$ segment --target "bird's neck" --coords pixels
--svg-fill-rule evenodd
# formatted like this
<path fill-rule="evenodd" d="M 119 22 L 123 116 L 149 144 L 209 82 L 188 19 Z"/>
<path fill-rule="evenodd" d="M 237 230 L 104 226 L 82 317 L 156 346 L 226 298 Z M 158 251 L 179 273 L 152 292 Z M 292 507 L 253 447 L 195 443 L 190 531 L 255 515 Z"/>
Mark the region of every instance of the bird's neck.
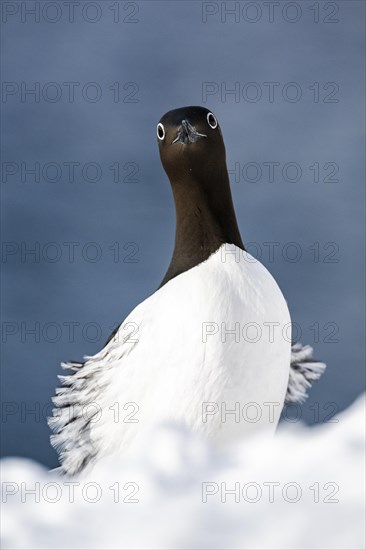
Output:
<path fill-rule="evenodd" d="M 212 175 L 209 188 L 198 181 L 191 177 L 186 177 L 179 181 L 172 182 L 173 191 L 176 210 L 176 230 L 174 251 L 170 265 L 160 287 L 176 276 L 198 265 L 207 259 L 225 243 L 233 244 L 244 250 L 244 246 L 240 234 L 234 210 L 227 171 L 223 173 Z"/>

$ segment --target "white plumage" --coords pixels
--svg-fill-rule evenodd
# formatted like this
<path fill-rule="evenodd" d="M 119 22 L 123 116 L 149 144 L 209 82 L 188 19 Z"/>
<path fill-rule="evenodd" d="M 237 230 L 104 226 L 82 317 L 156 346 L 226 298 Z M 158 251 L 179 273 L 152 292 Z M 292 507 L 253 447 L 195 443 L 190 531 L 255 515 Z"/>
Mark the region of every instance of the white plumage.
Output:
<path fill-rule="evenodd" d="M 288 337 L 290 318 L 286 302 L 277 284 L 266 268 L 247 253 L 233 246 L 225 245 L 203 263 L 173 279 L 134 309 L 105 348 L 93 357 L 87 357 L 84 365 L 68 363 L 63 366 L 76 370 L 72 376 L 61 377 L 64 385 L 53 400 L 57 406 L 50 424 L 56 434 L 52 436 L 52 444 L 61 451 L 60 457 L 64 471 L 73 474 L 105 454 L 126 452 L 137 437 L 153 424 L 167 420 L 182 423 L 192 430 L 220 444 L 228 442 L 265 426 L 272 433 L 276 427 L 284 401 L 289 380 L 291 345 Z M 231 411 L 240 406 L 240 420 L 230 413 L 223 417 L 223 411 Z M 273 404 L 274 417 L 270 419 L 269 404 Z M 262 416 L 255 422 L 247 420 L 257 416 L 259 410 Z M 203 416 L 203 411 L 210 411 L 220 411 Z M 242 414 L 244 409 L 248 412 L 247 418 Z"/>

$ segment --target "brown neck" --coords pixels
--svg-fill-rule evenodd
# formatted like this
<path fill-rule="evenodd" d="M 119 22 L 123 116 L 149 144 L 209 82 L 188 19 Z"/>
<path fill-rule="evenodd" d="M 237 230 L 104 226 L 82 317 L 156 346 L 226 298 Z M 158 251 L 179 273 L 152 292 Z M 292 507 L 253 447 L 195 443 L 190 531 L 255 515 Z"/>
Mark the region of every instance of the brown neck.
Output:
<path fill-rule="evenodd" d="M 176 210 L 176 230 L 174 251 L 170 265 L 160 287 L 171 279 L 208 259 L 210 255 L 217 251 L 220 246 L 225 243 L 233 244 L 244 250 L 244 246 L 240 234 L 233 206 L 228 175 L 225 167 L 222 173 L 212 173 L 210 179 L 205 178 L 205 183 L 187 176 L 182 180 L 172 182 L 173 191 Z"/>

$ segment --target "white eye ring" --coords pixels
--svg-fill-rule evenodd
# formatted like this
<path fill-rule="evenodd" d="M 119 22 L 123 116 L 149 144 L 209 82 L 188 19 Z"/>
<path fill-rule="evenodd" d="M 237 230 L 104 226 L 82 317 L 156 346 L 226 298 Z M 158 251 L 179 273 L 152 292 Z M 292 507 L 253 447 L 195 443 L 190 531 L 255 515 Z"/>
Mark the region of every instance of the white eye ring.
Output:
<path fill-rule="evenodd" d="M 162 123 L 158 123 L 157 128 L 157 136 L 159 140 L 163 140 L 165 137 L 165 131 L 164 127 Z"/>
<path fill-rule="evenodd" d="M 207 121 L 209 125 L 212 129 L 215 129 L 218 125 L 218 123 L 216 117 L 212 114 L 214 113 L 209 112 L 207 115 Z"/>

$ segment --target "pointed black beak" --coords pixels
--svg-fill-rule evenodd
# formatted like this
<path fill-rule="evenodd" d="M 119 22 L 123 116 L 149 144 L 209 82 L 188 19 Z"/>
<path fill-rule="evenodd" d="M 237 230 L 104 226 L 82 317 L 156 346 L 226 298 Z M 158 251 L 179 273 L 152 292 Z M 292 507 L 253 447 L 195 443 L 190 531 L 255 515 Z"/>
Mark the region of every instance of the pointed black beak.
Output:
<path fill-rule="evenodd" d="M 179 128 L 178 127 L 178 132 L 176 137 L 172 143 L 180 142 L 184 144 L 188 144 L 196 142 L 199 139 L 203 137 L 208 137 L 205 135 L 200 133 L 191 125 L 187 119 L 183 119 Z"/>

